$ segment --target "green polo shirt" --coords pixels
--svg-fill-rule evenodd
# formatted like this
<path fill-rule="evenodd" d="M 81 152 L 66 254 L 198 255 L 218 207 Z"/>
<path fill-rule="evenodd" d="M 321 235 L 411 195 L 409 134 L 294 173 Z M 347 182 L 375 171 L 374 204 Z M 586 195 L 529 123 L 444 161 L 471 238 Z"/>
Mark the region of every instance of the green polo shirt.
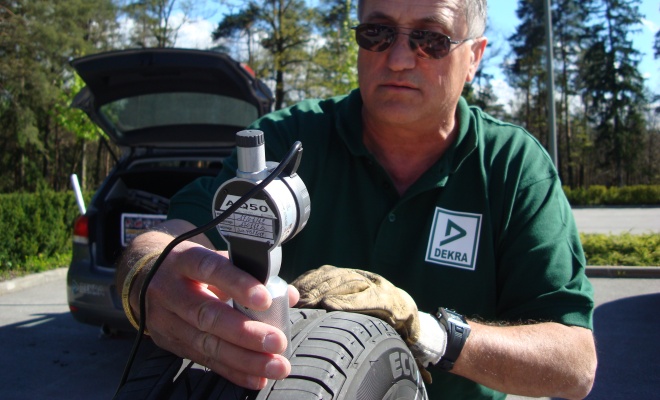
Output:
<path fill-rule="evenodd" d="M 499 121 L 460 100 L 457 113 L 460 130 L 457 139 L 441 158 L 400 197 L 390 178 L 362 142 L 361 97 L 358 89 L 349 95 L 323 100 L 309 100 L 260 118 L 251 128 L 264 131 L 268 160 L 280 161 L 297 139 L 303 144 L 303 157 L 298 171 L 311 196 L 311 216 L 304 230 L 283 246 L 283 262 L 280 275 L 289 282 L 304 271 L 326 264 L 369 270 L 380 274 L 412 295 L 420 310 L 430 312 L 441 306 L 452 308 L 468 317 L 489 321 L 553 321 L 592 329 L 593 298 L 591 286 L 585 275 L 585 260 L 570 207 L 563 193 L 557 173 L 549 157 L 538 141 L 520 127 Z M 210 220 L 212 199 L 220 184 L 235 176 L 236 158 L 227 158 L 219 177 L 198 179 L 172 198 L 169 217 L 187 220 L 199 227 Z M 457 376 L 432 369 L 434 383 L 428 386 L 430 399 L 451 399 L 504 398 L 502 394 Z M 206 233 L 218 248 L 226 248 L 216 229 Z"/>

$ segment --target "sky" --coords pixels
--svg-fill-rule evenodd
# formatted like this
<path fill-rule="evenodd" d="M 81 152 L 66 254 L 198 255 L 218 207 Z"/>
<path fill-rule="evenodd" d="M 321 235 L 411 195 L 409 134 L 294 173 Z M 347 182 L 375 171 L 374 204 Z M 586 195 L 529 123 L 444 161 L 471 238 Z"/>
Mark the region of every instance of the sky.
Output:
<path fill-rule="evenodd" d="M 489 0 L 489 27 L 488 34 L 491 45 L 491 52 L 499 51 L 499 56 L 493 58 L 486 63 L 486 71 L 494 75 L 493 85 L 500 98 L 500 103 L 509 104 L 505 93 L 510 93 L 499 67 L 509 50 L 505 39 L 515 32 L 518 22 L 515 12 L 518 0 Z M 634 46 L 643 54 L 639 68 L 652 92 L 660 94 L 660 59 L 654 61 L 653 52 L 653 42 L 655 33 L 660 29 L 660 2 L 656 0 L 642 0 L 640 10 L 645 17 L 640 26 L 639 32 L 632 35 Z M 207 48 L 212 45 L 210 35 L 226 10 L 221 8 L 215 2 L 205 3 L 205 8 L 196 20 L 183 25 L 176 44 L 177 47 Z M 504 98 L 500 93 L 505 94 Z"/>

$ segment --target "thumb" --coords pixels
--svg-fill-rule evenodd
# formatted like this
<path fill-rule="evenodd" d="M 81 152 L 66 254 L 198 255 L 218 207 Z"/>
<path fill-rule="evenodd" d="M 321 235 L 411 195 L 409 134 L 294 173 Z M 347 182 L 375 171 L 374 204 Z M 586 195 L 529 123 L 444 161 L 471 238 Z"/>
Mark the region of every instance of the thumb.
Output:
<path fill-rule="evenodd" d="M 300 294 L 296 287 L 292 285 L 288 285 L 289 306 L 292 307 L 297 304 L 300 298 Z"/>

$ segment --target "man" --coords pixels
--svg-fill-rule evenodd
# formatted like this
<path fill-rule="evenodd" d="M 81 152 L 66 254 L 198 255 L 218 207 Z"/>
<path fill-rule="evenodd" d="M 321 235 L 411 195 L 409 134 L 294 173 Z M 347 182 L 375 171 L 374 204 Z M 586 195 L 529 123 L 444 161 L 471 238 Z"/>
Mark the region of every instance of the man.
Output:
<path fill-rule="evenodd" d="M 359 46 L 358 67 L 360 89 L 345 97 L 306 102 L 258 120 L 252 127 L 265 131 L 268 158 L 278 162 L 296 139 L 306 148 L 298 171 L 309 190 L 313 208 L 307 227 L 283 248 L 282 276 L 288 280 L 326 264 L 342 267 L 338 273 L 357 274 L 401 289 L 392 304 L 377 305 L 386 309 L 405 308 L 417 333 L 408 342 L 434 377 L 428 388 L 431 398 L 503 398 L 500 392 L 531 396 L 581 398 L 589 394 L 594 378 L 597 357 L 591 330 L 593 306 L 592 289 L 584 274 L 584 258 L 572 216 L 551 161 L 535 140 L 522 129 L 490 118 L 478 109 L 470 108 L 460 96 L 465 81 L 472 81 L 488 41 L 483 36 L 486 18 L 486 0 L 362 0 L 357 11 L 361 24 L 355 28 Z M 286 345 L 285 335 L 274 327 L 250 320 L 221 301 L 232 298 L 249 308 L 265 310 L 272 301 L 262 284 L 229 263 L 226 253 L 213 250 L 224 245 L 216 231 L 210 231 L 174 248 L 150 284 L 147 299 L 147 328 L 157 345 L 201 363 L 243 387 L 262 388 L 268 379 L 283 379 L 290 371 L 290 363 L 280 355 Z M 212 196 L 219 185 L 233 176 L 237 161 L 231 157 L 219 177 L 196 181 L 173 198 L 168 221 L 157 231 L 146 233 L 133 241 L 117 276 L 120 288 L 128 276 L 138 288 L 157 253 L 175 236 L 210 221 Z M 428 314 L 443 305 L 465 315 L 471 331 L 456 359 L 447 360 L 447 330 Z M 315 283 L 330 270 L 316 270 L 302 277 L 303 298 L 308 299 Z M 138 289 L 130 291 L 130 312 L 138 314 Z M 291 289 L 290 304 L 298 302 L 298 291 Z"/>

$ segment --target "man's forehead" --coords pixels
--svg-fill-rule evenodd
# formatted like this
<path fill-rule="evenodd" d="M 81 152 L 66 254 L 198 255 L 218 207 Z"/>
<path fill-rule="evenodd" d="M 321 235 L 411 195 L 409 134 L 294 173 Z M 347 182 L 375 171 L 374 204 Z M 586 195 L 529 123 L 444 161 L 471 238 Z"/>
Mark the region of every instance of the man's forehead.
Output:
<path fill-rule="evenodd" d="M 383 17 L 398 18 L 405 17 L 414 20 L 418 20 L 428 22 L 433 22 L 444 25 L 452 25 L 456 23 L 456 19 L 460 12 L 457 0 L 361 0 L 362 4 L 362 11 L 361 20 L 367 20 L 371 18 L 379 18 Z"/>

